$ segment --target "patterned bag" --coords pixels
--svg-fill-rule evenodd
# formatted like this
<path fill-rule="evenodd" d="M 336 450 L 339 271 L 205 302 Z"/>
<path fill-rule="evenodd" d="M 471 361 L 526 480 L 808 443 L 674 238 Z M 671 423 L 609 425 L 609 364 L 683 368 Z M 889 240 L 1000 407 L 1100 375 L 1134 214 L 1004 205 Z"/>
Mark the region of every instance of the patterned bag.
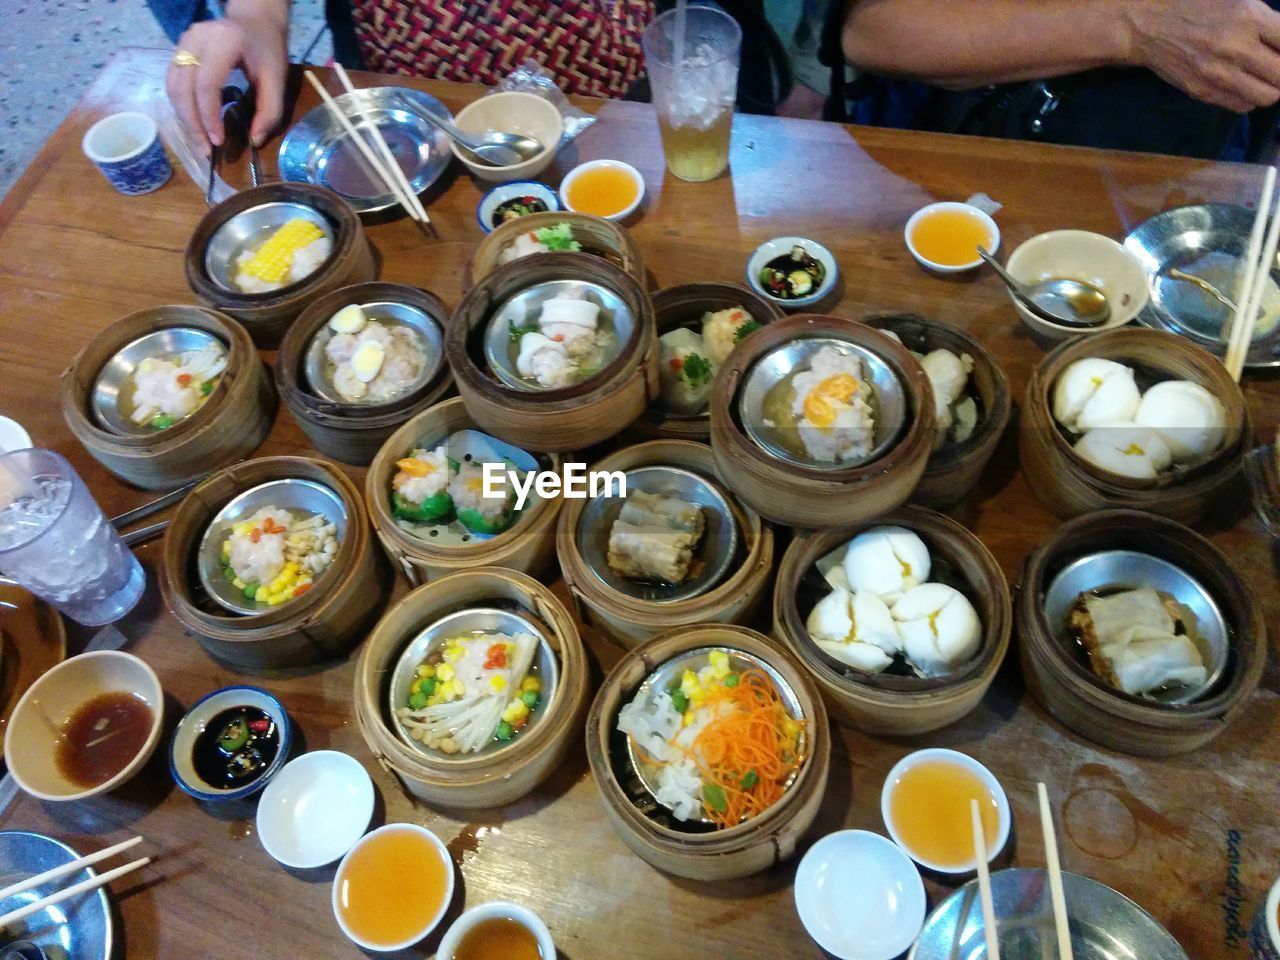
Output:
<path fill-rule="evenodd" d="M 642 33 L 655 14 L 653 0 L 414 0 L 352 0 L 352 19 L 366 68 L 384 73 L 495 84 L 527 59 L 534 59 L 552 73 L 563 90 L 569 93 L 609 98 L 621 97 L 643 73 Z"/>

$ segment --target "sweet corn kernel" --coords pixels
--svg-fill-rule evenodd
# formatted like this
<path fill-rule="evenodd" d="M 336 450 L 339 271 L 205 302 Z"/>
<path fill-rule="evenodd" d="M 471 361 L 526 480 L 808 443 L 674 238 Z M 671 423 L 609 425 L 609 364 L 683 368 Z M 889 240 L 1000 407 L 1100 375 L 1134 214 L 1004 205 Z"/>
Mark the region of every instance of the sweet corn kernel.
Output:
<path fill-rule="evenodd" d="M 424 678 L 433 677 L 435 674 L 435 668 L 431 665 L 423 663 L 419 665 L 416 671 L 417 675 Z"/>
<path fill-rule="evenodd" d="M 437 668 L 436 674 L 438 679 L 446 683 L 454 679 L 456 672 L 455 668 L 449 663 L 442 663 Z"/>
<path fill-rule="evenodd" d="M 506 689 L 507 685 L 506 678 L 500 675 L 491 676 L 489 683 L 491 688 L 494 693 L 501 693 Z"/>
<path fill-rule="evenodd" d="M 310 220 L 295 218 L 279 228 L 261 245 L 250 260 L 242 267 L 242 271 L 265 282 L 281 283 L 288 277 L 292 264 L 293 256 L 298 250 L 323 236 L 319 226 Z"/>
<path fill-rule="evenodd" d="M 523 692 L 540 692 L 541 688 L 541 683 L 537 677 L 529 676 L 522 681 L 519 689 Z"/>

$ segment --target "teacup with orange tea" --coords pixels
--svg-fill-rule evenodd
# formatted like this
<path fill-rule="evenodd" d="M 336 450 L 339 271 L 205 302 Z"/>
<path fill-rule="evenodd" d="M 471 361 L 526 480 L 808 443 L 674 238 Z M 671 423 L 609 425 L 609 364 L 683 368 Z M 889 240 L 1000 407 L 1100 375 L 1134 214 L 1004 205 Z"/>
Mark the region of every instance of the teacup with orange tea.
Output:
<path fill-rule="evenodd" d="M 956 202 L 940 202 L 927 205 L 919 210 L 908 220 L 904 234 L 907 247 L 915 259 L 926 269 L 940 274 L 957 273 L 977 268 L 982 262 L 977 250 L 980 245 L 993 255 L 999 245 L 1000 235 L 998 227 L 990 216 L 971 204 Z"/>

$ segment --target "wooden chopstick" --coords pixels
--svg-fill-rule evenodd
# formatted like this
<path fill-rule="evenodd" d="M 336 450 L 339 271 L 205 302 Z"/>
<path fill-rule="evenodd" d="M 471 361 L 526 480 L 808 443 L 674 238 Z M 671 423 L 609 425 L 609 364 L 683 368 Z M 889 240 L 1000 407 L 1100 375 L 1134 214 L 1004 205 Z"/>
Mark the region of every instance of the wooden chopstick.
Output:
<path fill-rule="evenodd" d="M 0 902 L 18 893 L 47 882 L 78 871 L 131 848 L 141 842 L 143 838 L 138 836 L 89 855 L 56 867 L 18 882 L 0 890 Z"/>
<path fill-rule="evenodd" d="M 1270 244 L 1276 233 L 1275 223 L 1268 233 L 1268 243 L 1271 247 L 1270 259 L 1262 259 L 1264 230 L 1271 212 L 1277 169 L 1273 166 L 1267 168 L 1261 196 L 1258 203 L 1246 253 L 1244 277 L 1236 298 L 1237 306 L 1229 329 L 1224 363 L 1229 374 L 1238 382 L 1242 373 L 1244 357 L 1251 341 L 1261 294 L 1270 273 L 1269 265 L 1275 256 L 1275 246 Z"/>
<path fill-rule="evenodd" d="M 0 928 L 4 927 L 74 896 L 96 889 L 151 862 L 151 857 L 144 857 L 105 873 L 99 874 L 0 916 Z"/>
<path fill-rule="evenodd" d="M 990 960 L 999 960 L 999 945 L 992 891 L 988 867 L 988 850 L 977 799 L 971 799 L 970 807 L 975 854 L 983 920 L 983 928 L 986 944 L 986 957 Z"/>
<path fill-rule="evenodd" d="M 1059 960 L 1073 960 L 1073 954 L 1056 839 L 1056 834 L 1049 802 L 1046 785 L 1042 782 L 1037 784 L 1040 814 L 1044 838 L 1047 870 L 1049 875 L 1050 891 L 1059 950 Z"/>
<path fill-rule="evenodd" d="M 423 223 L 430 223 L 430 219 L 417 194 L 413 189 L 400 165 L 396 160 L 378 126 L 366 112 L 357 91 L 344 68 L 340 63 L 335 62 L 334 67 L 338 77 L 348 93 L 352 95 L 353 102 L 366 123 L 372 140 L 382 156 L 387 168 L 396 179 L 402 191 L 410 200 Z"/>
<path fill-rule="evenodd" d="M 306 71 L 305 76 L 320 96 L 332 114 L 342 127 L 383 182 L 385 187 L 397 200 L 414 222 L 422 223 L 409 198 L 403 194 L 397 182 L 376 157 L 363 137 L 361 137 L 344 112 L 311 71 Z"/>

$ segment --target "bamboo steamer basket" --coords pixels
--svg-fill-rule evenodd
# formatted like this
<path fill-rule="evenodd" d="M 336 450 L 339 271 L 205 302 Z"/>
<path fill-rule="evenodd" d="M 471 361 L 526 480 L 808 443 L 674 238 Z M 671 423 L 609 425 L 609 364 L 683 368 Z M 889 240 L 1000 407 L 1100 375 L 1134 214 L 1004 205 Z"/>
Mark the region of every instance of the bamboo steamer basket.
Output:
<path fill-rule="evenodd" d="M 1206 745 L 1242 713 L 1262 679 L 1266 658 L 1266 622 L 1257 598 L 1227 557 L 1207 540 L 1172 520 L 1139 511 L 1109 510 L 1067 521 L 1024 561 L 1015 614 L 1019 634 L 1022 669 L 1029 691 L 1056 720 L 1085 738 L 1111 749 L 1142 756 L 1161 757 L 1188 752 Z M 1079 556 L 1105 549 L 1137 549 L 1177 565 L 1200 581 L 1216 602 L 1228 625 L 1231 649 L 1226 672 L 1205 698 L 1181 705 L 1160 704 L 1116 690 L 1094 676 L 1056 626 L 1049 623 L 1044 607 L 1045 592 L 1057 572 Z"/>
<path fill-rule="evenodd" d="M 747 628 L 720 624 L 699 624 L 667 631 L 628 653 L 608 674 L 592 705 L 587 719 L 586 736 L 588 758 L 608 819 L 626 845 L 638 856 L 665 873 L 700 881 L 733 880 L 762 872 L 790 857 L 818 814 L 825 791 L 830 763 L 831 735 L 821 697 L 806 671 L 765 636 Z M 735 826 L 703 834 L 674 830 L 648 817 L 620 783 L 618 771 L 627 764 L 615 726 L 619 711 L 646 677 L 662 664 L 686 652 L 705 646 L 724 646 L 751 654 L 771 665 L 795 692 L 804 716 L 808 754 L 795 779 L 779 801 L 757 817 Z"/>
<path fill-rule="evenodd" d="M 569 224 L 576 240 L 581 244 L 584 253 L 602 258 L 629 274 L 643 290 L 649 286 L 639 244 L 625 228 L 607 219 L 587 214 L 565 211 L 548 211 L 528 215 L 503 224 L 485 236 L 477 248 L 469 264 L 469 286 L 479 283 L 502 266 L 501 255 L 519 235 L 563 223 Z"/>
<path fill-rule="evenodd" d="M 549 589 L 526 575 L 510 570 L 480 567 L 454 573 L 413 590 L 385 613 L 369 636 L 357 666 L 354 691 L 357 724 L 369 748 L 385 769 L 397 776 L 407 792 L 430 805 L 453 809 L 489 809 L 510 804 L 532 792 L 559 766 L 577 741 L 588 692 L 588 662 L 575 623 Z M 453 760 L 435 759 L 408 746 L 390 729 L 384 709 L 387 685 L 397 659 L 416 633 L 447 614 L 476 605 L 496 604 L 512 607 L 542 623 L 559 662 L 559 681 L 541 720 L 502 751 Z"/>
<path fill-rule="evenodd" d="M 1029 380 L 1023 406 L 1019 436 L 1019 459 L 1029 484 L 1046 507 L 1063 519 L 1113 507 L 1144 510 L 1185 523 L 1195 523 L 1239 471 L 1250 430 L 1248 408 L 1238 385 L 1228 375 L 1220 360 L 1186 339 L 1167 332 L 1141 328 L 1122 328 L 1065 342 L 1046 355 Z M 1076 455 L 1066 432 L 1052 417 L 1052 394 L 1056 381 L 1071 363 L 1089 357 L 1111 359 L 1164 379 L 1184 379 L 1200 384 L 1221 401 L 1226 411 L 1226 434 L 1222 446 L 1204 462 L 1170 471 L 1153 480 L 1136 480 L 1108 473 Z"/>
<path fill-rule="evenodd" d="M 976 484 L 999 443 L 1009 421 L 1012 406 L 1010 386 L 994 355 L 976 338 L 959 328 L 910 314 L 883 314 L 869 317 L 864 320 L 870 326 L 894 332 L 911 351 L 922 354 L 940 348 L 956 354 L 967 354 L 974 360 L 970 376 L 970 392 L 976 396 L 981 408 L 980 419 L 972 435 L 964 443 L 950 445 L 931 453 L 922 478 L 910 498 L 913 503 L 940 509 L 964 499 Z"/>
<path fill-rule="evenodd" d="M 419 445 L 428 447 L 461 430 L 476 429 L 460 398 L 454 397 L 415 415 L 389 437 L 373 459 L 365 479 L 365 501 L 377 536 L 387 554 L 414 586 L 455 572 L 480 567 L 502 567 L 539 577 L 548 567 L 555 551 L 555 522 L 562 502 L 558 499 L 538 499 L 509 531 L 488 539 L 477 539 L 463 545 L 441 546 L 411 534 L 398 525 L 390 510 L 389 492 L 397 461 Z M 558 455 L 545 456 L 548 469 L 559 473 L 562 464 Z"/>
<path fill-rule="evenodd" d="M 215 658 L 237 669 L 256 670 L 303 666 L 336 658 L 351 651 L 385 603 L 392 583 L 389 569 L 373 545 L 358 488 L 336 467 L 318 459 L 279 456 L 246 461 L 217 472 L 198 486 L 181 502 L 166 533 L 160 566 L 160 584 L 165 603 L 184 628 Z M 258 614 L 243 616 L 229 614 L 206 596 L 197 576 L 196 559 L 200 539 L 219 510 L 237 494 L 265 482 L 287 478 L 308 479 L 327 486 L 339 495 L 347 512 L 348 527 L 330 568 L 316 582 L 315 588 L 298 598 Z"/>
<path fill-rule="evenodd" d="M 767 587 L 773 567 L 774 541 L 772 529 L 755 513 L 727 497 L 745 547 L 743 559 L 719 585 L 701 595 L 684 600 L 655 602 L 629 597 L 605 585 L 592 572 L 579 546 L 576 530 L 588 500 L 567 498 L 558 525 L 558 554 L 562 573 L 574 601 L 578 618 L 602 632 L 608 639 L 630 650 L 660 633 L 689 623 L 740 623 L 752 618 Z M 653 465 L 681 467 L 724 485 L 716 471 L 711 449 L 704 444 L 681 440 L 658 440 L 627 447 L 595 464 L 594 471 L 627 471 Z"/>
<path fill-rule="evenodd" d="M 188 283 L 199 300 L 235 318 L 248 330 L 254 341 L 260 348 L 274 348 L 280 343 L 290 324 L 315 299 L 338 288 L 375 279 L 377 262 L 358 215 L 339 195 L 321 187 L 298 183 L 272 183 L 237 193 L 208 211 L 198 224 L 185 252 L 185 267 Z M 206 247 L 221 226 L 233 217 L 248 209 L 272 202 L 291 202 L 307 205 L 323 213 L 333 227 L 333 249 L 329 259 L 308 277 L 275 291 L 262 294 L 249 294 L 226 289 L 210 277 L 204 263 Z"/>
<path fill-rule="evenodd" d="M 900 342 L 862 323 L 818 314 L 797 314 L 769 324 L 738 345 L 717 374 L 712 392 L 710 408 L 711 442 L 718 473 L 745 504 L 773 522 L 804 528 L 822 528 L 853 524 L 898 507 L 909 498 L 924 473 L 933 444 L 935 419 L 932 389 L 921 365 Z M 755 361 L 791 340 L 812 337 L 837 337 L 857 344 L 877 354 L 893 369 L 903 387 L 907 411 L 901 434 L 892 448 L 869 463 L 845 469 L 822 470 L 774 458 L 751 440 L 743 428 L 737 410 L 738 391 Z"/>
<path fill-rule="evenodd" d="M 668 288 L 653 295 L 657 333 L 659 337 L 677 328 L 694 324 L 706 313 L 740 306 L 759 324 L 764 325 L 783 318 L 786 314 L 777 304 L 741 284 L 721 282 L 687 284 Z M 639 439 L 672 439 L 708 442 L 710 434 L 710 415 L 684 416 L 670 413 L 662 408 L 659 398 L 633 426 L 631 432 Z"/>
<path fill-rule="evenodd" d="M 187 305 L 149 307 L 128 315 L 97 334 L 77 355 L 60 379 L 60 397 L 64 418 L 72 433 L 95 459 L 123 481 L 146 489 L 159 490 L 179 487 L 251 454 L 264 441 L 273 423 L 277 401 L 272 382 L 246 330 L 231 318 L 209 309 Z M 101 369 L 126 345 L 147 334 L 177 326 L 201 329 L 217 337 L 227 348 L 227 367 L 215 390 L 194 414 L 151 436 L 120 435 L 102 427 L 95 419 L 91 409 L 93 387 Z"/>
<path fill-rule="evenodd" d="M 373 404 L 336 403 L 315 395 L 306 387 L 306 357 L 313 338 L 336 312 L 347 305 L 374 302 L 398 302 L 420 309 L 439 326 L 442 340 L 449 313 L 444 303 L 431 292 L 403 284 L 374 281 L 341 288 L 312 301 L 287 331 L 276 358 L 275 375 L 278 391 L 287 408 L 319 452 L 335 459 L 355 465 L 368 465 L 391 434 L 412 417 L 440 401 L 452 388 L 452 378 L 441 356 L 439 369 L 431 381 L 415 392 L 389 402 Z"/>
<path fill-rule="evenodd" d="M 523 258 L 496 270 L 469 290 L 446 331 L 446 354 L 459 392 L 472 419 L 487 433 L 531 451 L 550 452 L 585 448 L 613 437 L 639 418 L 658 392 L 657 345 L 651 299 L 629 274 L 599 258 L 580 253 L 553 253 Z M 533 391 L 504 386 L 487 370 L 479 341 L 494 310 L 512 296 L 534 284 L 556 280 L 590 281 L 613 290 L 630 308 L 636 329 L 618 357 L 588 381 L 570 387 Z"/>
<path fill-rule="evenodd" d="M 972 533 L 951 518 L 927 508 L 909 505 L 868 522 L 839 529 L 801 532 L 789 546 L 779 567 L 773 602 L 774 631 L 813 675 L 835 720 L 872 735 L 912 736 L 933 731 L 957 721 L 976 708 L 995 678 L 1009 647 L 1012 624 L 1010 593 L 1004 575 L 994 557 Z M 951 677 L 939 678 L 858 673 L 827 658 L 810 638 L 805 624 L 810 609 L 801 609 L 797 596 L 803 580 L 818 560 L 868 528 L 894 524 L 916 532 L 927 545 L 934 561 L 945 560 L 954 575 L 953 585 L 970 599 L 982 623 L 983 636 L 978 654 Z"/>

